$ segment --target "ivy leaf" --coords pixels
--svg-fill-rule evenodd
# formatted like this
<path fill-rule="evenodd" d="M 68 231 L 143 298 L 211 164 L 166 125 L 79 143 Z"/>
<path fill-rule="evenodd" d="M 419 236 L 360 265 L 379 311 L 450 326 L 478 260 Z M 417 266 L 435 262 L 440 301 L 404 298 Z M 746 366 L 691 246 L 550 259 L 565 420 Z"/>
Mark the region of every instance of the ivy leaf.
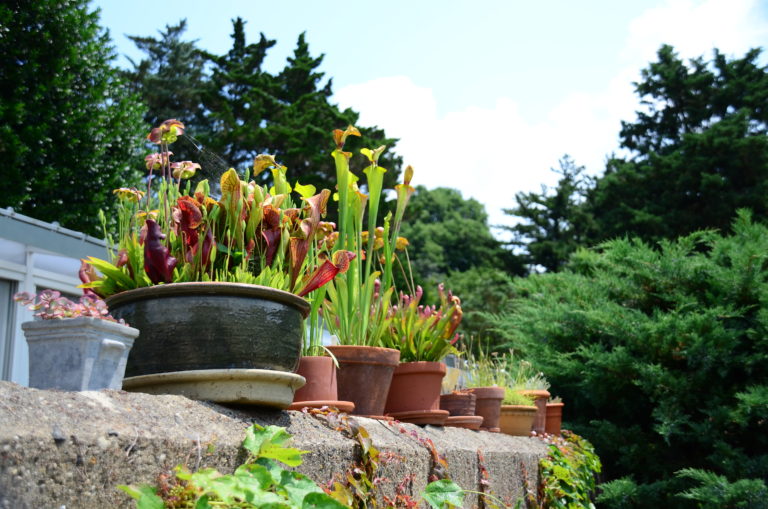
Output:
<path fill-rule="evenodd" d="M 287 497 L 296 507 L 301 507 L 306 496 L 313 493 L 323 493 L 323 491 L 316 483 L 300 473 L 291 471 L 283 470 L 281 475 L 280 484 L 284 490 Z"/>
<path fill-rule="evenodd" d="M 138 509 L 164 509 L 165 505 L 161 497 L 158 496 L 154 487 L 147 485 L 142 485 L 138 487 L 123 485 L 119 485 L 118 488 L 126 493 L 133 498 L 137 500 L 136 507 Z"/>
<path fill-rule="evenodd" d="M 462 507 L 465 494 L 463 489 L 452 481 L 445 479 L 433 482 L 427 485 L 423 494 L 423 499 L 434 509 L 442 509 L 453 506 Z"/>
<path fill-rule="evenodd" d="M 302 462 L 301 455 L 309 452 L 293 448 L 287 447 L 285 444 L 291 439 L 291 435 L 283 428 L 271 425 L 265 428 L 256 424 L 246 429 L 246 437 L 243 443 L 243 447 L 255 456 L 259 458 L 267 458 L 279 461 L 289 466 L 299 466 Z"/>
<path fill-rule="evenodd" d="M 322 492 L 312 493 L 308 494 L 303 500 L 301 507 L 303 509 L 347 509 L 349 506 L 343 504 L 334 499 L 330 496 L 321 491 Z"/>

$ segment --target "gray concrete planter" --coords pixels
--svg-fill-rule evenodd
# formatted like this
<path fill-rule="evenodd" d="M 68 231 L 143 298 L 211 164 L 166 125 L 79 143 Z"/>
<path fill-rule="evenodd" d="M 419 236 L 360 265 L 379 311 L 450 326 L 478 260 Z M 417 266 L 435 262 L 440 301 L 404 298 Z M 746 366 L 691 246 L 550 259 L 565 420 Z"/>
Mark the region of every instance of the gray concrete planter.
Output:
<path fill-rule="evenodd" d="M 41 389 L 58 389 L 74 391 L 121 388 L 129 352 L 135 339 L 140 334 L 137 329 L 117 323 L 90 317 L 45 320 L 26 322 L 22 325 L 29 348 L 29 387 Z"/>

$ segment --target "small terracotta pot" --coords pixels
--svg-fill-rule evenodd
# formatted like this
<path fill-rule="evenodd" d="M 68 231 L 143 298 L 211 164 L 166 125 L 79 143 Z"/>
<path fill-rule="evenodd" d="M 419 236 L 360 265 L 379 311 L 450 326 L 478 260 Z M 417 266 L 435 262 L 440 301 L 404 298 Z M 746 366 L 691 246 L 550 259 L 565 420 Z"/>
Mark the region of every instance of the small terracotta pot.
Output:
<path fill-rule="evenodd" d="M 537 413 L 537 408 L 532 405 L 502 405 L 500 413 L 500 424 L 501 432 L 506 434 L 518 436 L 529 436 Z"/>
<path fill-rule="evenodd" d="M 440 408 L 449 411 L 451 416 L 475 416 L 476 394 L 469 392 L 462 391 L 460 392 L 453 392 L 449 394 L 444 394 L 440 396 Z"/>
<path fill-rule="evenodd" d="M 385 413 L 392 414 L 403 412 L 440 410 L 440 393 L 442 380 L 446 373 L 446 365 L 441 362 L 418 361 L 401 363 L 395 368 L 388 394 L 385 407 Z"/>
<path fill-rule="evenodd" d="M 521 390 L 520 393 L 524 395 L 532 396 L 537 409 L 536 417 L 533 425 L 533 429 L 537 434 L 541 434 L 545 432 L 546 414 L 546 408 L 547 402 L 550 396 L 549 392 L 545 390 Z"/>
<path fill-rule="evenodd" d="M 333 401 L 338 399 L 337 380 L 336 369 L 332 358 L 325 356 L 304 356 L 300 358 L 298 367 L 296 373 L 306 378 L 306 384 L 296 391 L 293 402 L 312 401 Z"/>
<path fill-rule="evenodd" d="M 501 403 L 504 397 L 504 388 L 500 387 L 476 387 L 468 390 L 476 395 L 476 405 L 475 414 L 483 417 L 483 423 L 480 429 L 487 431 L 492 431 L 496 432 L 500 431 L 499 426 L 499 422 Z"/>
<path fill-rule="evenodd" d="M 546 418 L 545 431 L 550 434 L 559 435 L 561 432 L 562 414 L 564 403 L 560 402 L 561 403 L 547 403 L 546 408 Z"/>
<path fill-rule="evenodd" d="M 394 349 L 366 346 L 334 345 L 326 348 L 337 358 L 339 366 L 337 373 L 338 399 L 353 402 L 355 406 L 353 414 L 366 416 L 383 417 L 386 402 L 394 370 L 399 363 L 400 352 Z"/>

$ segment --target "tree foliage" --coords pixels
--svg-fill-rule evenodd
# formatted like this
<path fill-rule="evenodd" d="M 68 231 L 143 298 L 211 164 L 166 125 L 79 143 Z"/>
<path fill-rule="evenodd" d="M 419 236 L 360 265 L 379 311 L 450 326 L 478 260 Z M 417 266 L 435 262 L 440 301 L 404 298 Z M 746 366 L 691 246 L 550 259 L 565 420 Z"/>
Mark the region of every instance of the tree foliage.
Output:
<path fill-rule="evenodd" d="M 128 91 L 111 65 L 115 55 L 107 32 L 99 27 L 98 11 L 89 11 L 87 0 L 45 0 L 26 2 L 17 0 L 0 4 L 0 59 L 4 63 L 0 67 L 0 156 L 3 160 L 2 172 L 3 192 L 0 196 L 0 207 L 9 206 L 22 213 L 46 221 L 57 221 L 64 226 L 92 234 L 99 232 L 98 210 L 113 208 L 111 189 L 139 180 L 136 140 L 145 129 L 142 119 L 144 111 L 140 101 Z"/>
<path fill-rule="evenodd" d="M 413 275 L 413 284 L 422 286 L 425 291 L 424 302 L 434 302 L 437 297 L 436 287 L 439 282 L 444 281 L 447 287 L 462 299 L 463 307 L 467 311 L 461 329 L 465 334 L 482 335 L 488 328 L 486 322 L 480 315 L 480 311 L 496 312 L 502 309 L 506 298 L 505 290 L 508 286 L 510 274 L 524 274 L 525 270 L 520 260 L 501 244 L 493 235 L 488 224 L 488 217 L 483 205 L 474 199 L 464 199 L 459 190 L 448 188 L 427 189 L 423 186 L 418 186 L 407 208 L 401 232 L 409 241 L 408 254 Z M 405 288 L 411 283 L 400 277 L 397 288 Z"/>
<path fill-rule="evenodd" d="M 233 19 L 232 46 L 226 54 L 219 55 L 199 49 L 194 41 L 181 41 L 186 22 L 167 27 L 158 37 L 131 37 L 147 56 L 128 73 L 135 87 L 147 98 L 149 109 L 148 117 L 157 120 L 174 117 L 184 121 L 197 143 L 187 145 L 185 155 L 191 151 L 190 159 L 200 160 L 204 172 L 213 177 L 230 166 L 242 169 L 250 166 L 258 153 L 270 153 L 289 168 L 290 181 L 330 188 L 335 180 L 335 168 L 329 154 L 334 147 L 330 134 L 334 129 L 357 123 L 359 115 L 351 109 L 341 110 L 332 102 L 332 82 L 319 70 L 324 55 L 312 56 L 305 33 L 300 34 L 293 54 L 279 73 L 273 74 L 264 69 L 265 56 L 277 42 L 261 33 L 257 42 L 247 42 L 245 20 Z M 358 126 L 363 137 L 350 140 L 347 151 L 386 144 L 390 149 L 380 160 L 382 166 L 389 170 L 385 178 L 385 186 L 392 187 L 396 183 L 402 161 L 392 150 L 397 140 L 387 137 L 383 131 L 375 127 Z"/>
<path fill-rule="evenodd" d="M 566 154 L 559 162 L 559 169 L 551 169 L 560 176 L 557 185 L 553 190 L 542 184 L 541 193 L 529 192 L 515 194 L 516 208 L 504 209 L 505 214 L 521 218 L 522 222 L 510 227 L 502 227 L 515 235 L 511 244 L 525 250 L 524 259 L 528 265 L 544 267 L 548 271 L 557 271 L 565 264 L 570 254 L 585 243 L 585 235 L 591 221 L 584 205 L 586 194 L 594 180 L 584 174 L 585 168 L 578 165 Z"/>
<path fill-rule="evenodd" d="M 768 478 L 768 257 L 768 227 L 753 223 L 748 213 L 742 211 L 729 237 L 703 231 L 672 241 L 662 241 L 658 250 L 638 240 L 619 239 L 607 242 L 595 250 L 576 252 L 565 271 L 515 280 L 512 310 L 495 318 L 496 331 L 508 340 L 504 347 L 518 349 L 546 373 L 553 387 L 566 400 L 568 425 L 595 444 L 610 483 L 603 498 L 606 507 L 689 507 L 677 494 L 691 487 L 691 481 L 673 474 L 685 468 L 703 469 L 731 480 Z M 762 489 L 759 483 L 739 483 L 733 490 Z"/>
<path fill-rule="evenodd" d="M 701 229 L 714 228 L 726 231 L 738 208 L 748 208 L 760 219 L 768 217 L 768 68 L 759 65 L 760 49 L 751 50 L 740 58 L 729 58 L 715 49 L 713 59 L 696 58 L 686 62 L 678 57 L 671 46 L 661 46 L 656 60 L 641 72 L 641 80 L 634 85 L 641 104 L 634 122 L 622 122 L 619 145 L 626 156 L 611 156 L 601 177 L 591 180 L 569 159 L 561 160 L 561 178 L 555 190 L 543 189 L 541 193 L 521 193 L 516 196 L 517 206 L 506 212 L 521 218 L 522 223 L 512 228 L 529 261 L 551 270 L 558 270 L 577 245 L 586 246 L 626 235 L 652 242 L 675 238 Z"/>
<path fill-rule="evenodd" d="M 711 62 L 697 57 L 686 63 L 676 55 L 672 47 L 664 45 L 658 52 L 658 60 L 642 71 L 642 80 L 634 85 L 643 107 L 634 122 L 622 122 L 621 147 L 631 152 L 630 157 L 609 159 L 605 173 L 589 196 L 589 209 L 597 224 L 592 238 L 598 240 L 629 234 L 648 240 L 672 238 L 705 228 L 727 229 L 737 209 L 744 207 L 752 210 L 757 218 L 765 218 L 768 213 L 768 86 L 768 67 L 759 65 L 760 49 L 751 50 L 744 57 L 730 59 L 715 49 Z"/>

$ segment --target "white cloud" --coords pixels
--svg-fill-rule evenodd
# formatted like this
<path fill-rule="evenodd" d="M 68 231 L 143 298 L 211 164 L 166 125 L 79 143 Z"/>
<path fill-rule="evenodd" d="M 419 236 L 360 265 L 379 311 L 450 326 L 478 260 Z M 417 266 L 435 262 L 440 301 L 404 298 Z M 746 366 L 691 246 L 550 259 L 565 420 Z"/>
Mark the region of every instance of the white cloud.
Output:
<path fill-rule="evenodd" d="M 514 206 L 513 195 L 519 191 L 538 190 L 541 183 L 554 185 L 556 175 L 545 170 L 555 165 L 558 158 L 567 153 L 593 173 L 600 172 L 607 154 L 616 149 L 621 119 L 631 120 L 637 107 L 632 85 L 639 78 L 639 70 L 655 58 L 655 53 L 663 42 L 671 44 L 686 58 L 703 55 L 708 58 L 713 47 L 738 55 L 768 39 L 768 27 L 754 14 L 756 2 L 747 0 L 668 0 L 660 6 L 649 9 L 629 24 L 625 45 L 617 48 L 624 64 L 600 90 L 568 94 L 537 119 L 526 118 L 520 113 L 517 101 L 507 97 L 497 97 L 493 108 L 482 108 L 472 105 L 441 115 L 433 91 L 404 76 L 384 77 L 338 89 L 335 98 L 342 107 L 351 107 L 360 112 L 360 125 L 379 125 L 390 135 L 401 139 L 396 148 L 407 164 L 412 164 L 417 172 L 413 182 L 431 187 L 446 186 L 460 189 L 465 197 L 473 197 L 486 205 L 492 224 L 510 224 L 512 220 L 501 212 L 501 208 Z"/>

